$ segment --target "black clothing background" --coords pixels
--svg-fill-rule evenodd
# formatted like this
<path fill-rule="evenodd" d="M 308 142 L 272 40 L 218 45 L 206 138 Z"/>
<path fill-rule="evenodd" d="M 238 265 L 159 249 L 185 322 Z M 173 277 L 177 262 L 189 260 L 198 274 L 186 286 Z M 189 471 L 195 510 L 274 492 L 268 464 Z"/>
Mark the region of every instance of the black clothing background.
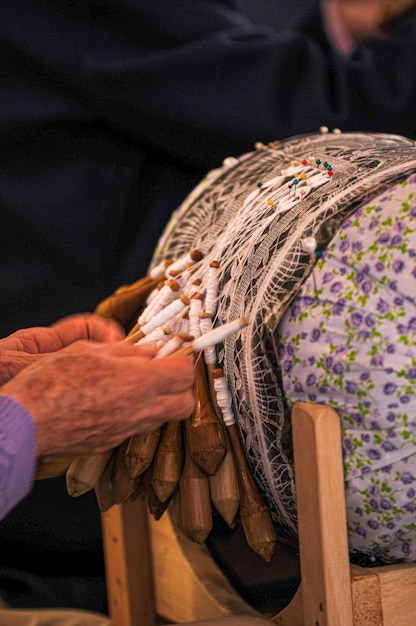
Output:
<path fill-rule="evenodd" d="M 3 302 L 0 331 L 3 335 L 23 326 L 50 323 L 63 314 L 91 308 L 121 282 L 134 280 L 145 273 L 156 239 L 172 210 L 207 170 L 219 165 L 225 156 L 251 150 L 254 143 L 317 130 L 321 124 L 346 130 L 384 130 L 414 136 L 416 95 L 416 14 L 397 24 L 393 36 L 363 44 L 351 61 L 331 52 L 322 31 L 315 3 L 309 3 L 313 14 L 308 20 L 296 4 L 284 10 L 300 21 L 298 28 L 285 29 L 282 4 L 277 2 L 275 17 L 281 27 L 257 25 L 232 9 L 233 2 L 216 0 L 193 2 L 134 0 L 90 2 L 83 0 L 2 1 L 0 20 L 0 69 L 2 80 L 0 111 L 1 166 L 0 183 L 2 273 L 0 284 Z"/>
<path fill-rule="evenodd" d="M 351 60 L 332 52 L 323 32 L 316 1 L 291 2 L 195 0 L 98 0 L 2 0 L 0 10 L 0 173 L 1 337 L 21 327 L 48 324 L 69 313 L 93 309 L 98 302 L 121 284 L 134 281 L 146 272 L 155 244 L 170 215 L 203 175 L 226 157 L 251 150 L 254 143 L 317 130 L 322 123 L 332 128 L 393 132 L 416 137 L 416 17 L 414 11 L 394 25 L 388 37 L 363 43 Z M 32 493 L 0 524 L 0 592 L 15 606 L 71 606 L 106 611 L 99 513 L 92 493 L 72 501 L 66 493 L 63 478 L 37 483 Z"/>

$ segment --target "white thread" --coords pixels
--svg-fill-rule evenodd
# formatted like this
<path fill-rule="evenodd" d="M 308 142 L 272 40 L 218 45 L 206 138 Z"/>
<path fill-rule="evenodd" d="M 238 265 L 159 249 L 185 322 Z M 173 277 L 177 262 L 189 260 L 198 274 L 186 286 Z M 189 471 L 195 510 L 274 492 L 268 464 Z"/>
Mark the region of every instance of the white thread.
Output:
<path fill-rule="evenodd" d="M 137 344 L 143 345 L 161 342 L 166 342 L 166 341 L 172 333 L 171 329 L 169 329 L 165 326 L 159 326 L 153 330 L 153 331 L 146 335 L 137 342 Z"/>
<path fill-rule="evenodd" d="M 180 298 L 178 298 L 171 302 L 166 308 L 162 310 L 150 320 L 141 328 L 142 332 L 146 335 L 152 331 L 159 326 L 166 324 L 177 315 L 182 312 L 187 305 L 187 302 Z"/>
<path fill-rule="evenodd" d="M 220 377 L 214 377 L 213 381 L 217 404 L 221 411 L 223 416 L 224 424 L 227 426 L 232 426 L 235 422 L 235 418 L 232 409 L 232 401 L 226 381 L 223 375 Z"/>
<path fill-rule="evenodd" d="M 189 273 L 185 271 L 182 273 L 175 274 L 174 280 L 178 283 L 179 287 L 179 289 L 183 291 L 186 286 L 189 277 Z"/>
<path fill-rule="evenodd" d="M 180 332 L 184 334 L 185 335 L 192 334 L 190 331 L 189 318 L 185 316 L 182 316 L 180 320 Z"/>
<path fill-rule="evenodd" d="M 177 260 L 169 266 L 166 273 L 172 276 L 172 273 L 184 271 L 188 265 L 192 265 L 202 258 L 202 253 L 193 250 Z"/>
<path fill-rule="evenodd" d="M 189 316 L 189 331 L 195 338 L 195 339 L 201 336 L 200 319 L 200 315 L 202 312 L 202 299 L 199 297 L 191 297 L 190 303 Z"/>
<path fill-rule="evenodd" d="M 204 350 L 209 347 L 221 342 L 230 335 L 233 334 L 247 325 L 248 321 L 245 316 L 241 316 L 241 317 L 226 324 L 217 327 L 208 333 L 196 339 L 193 343 L 193 347 L 195 352 Z"/>
<path fill-rule="evenodd" d="M 199 318 L 200 330 L 202 336 L 212 331 L 213 327 L 213 320 L 211 316 L 203 316 Z M 207 365 L 211 365 L 216 363 L 216 353 L 215 346 L 208 346 L 204 351 L 204 360 Z"/>
<path fill-rule="evenodd" d="M 165 273 L 169 261 L 165 260 L 163 260 L 156 266 L 150 270 L 149 274 L 150 278 L 154 280 L 154 279 L 161 278 Z"/>
<path fill-rule="evenodd" d="M 183 345 L 184 341 L 182 335 L 178 334 L 164 344 L 158 351 L 155 357 L 157 359 L 163 358 L 175 352 Z"/>
<path fill-rule="evenodd" d="M 203 309 L 205 313 L 206 312 L 214 315 L 216 311 L 219 288 L 219 266 L 215 262 L 209 266 L 207 274 L 206 291 Z"/>
<path fill-rule="evenodd" d="M 173 300 L 177 298 L 179 294 L 179 282 L 170 280 L 166 282 L 160 290 L 158 290 L 156 297 L 154 297 L 138 318 L 138 323 L 142 326 L 169 304 Z"/>
<path fill-rule="evenodd" d="M 161 288 L 157 287 L 151 291 L 146 300 L 146 307 L 149 306 L 152 301 L 158 296 L 160 289 Z"/>

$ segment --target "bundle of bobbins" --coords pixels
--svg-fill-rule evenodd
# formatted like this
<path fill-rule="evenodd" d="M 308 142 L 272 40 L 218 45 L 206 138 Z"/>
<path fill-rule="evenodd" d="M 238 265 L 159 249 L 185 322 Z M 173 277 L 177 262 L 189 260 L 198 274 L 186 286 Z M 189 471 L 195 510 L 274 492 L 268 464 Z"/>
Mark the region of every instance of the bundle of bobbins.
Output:
<path fill-rule="evenodd" d="M 408 138 L 376 133 L 342 133 L 322 127 L 319 133 L 258 145 L 252 153 L 226 159 L 221 167 L 209 173 L 172 216 L 156 248 L 148 275 L 135 283 L 121 288 L 97 306 L 97 314 L 116 319 L 127 329 L 127 341 L 158 344 L 160 357 L 182 350 L 193 354 L 198 373 L 196 387 L 197 407 L 194 415 L 183 424 L 170 423 L 154 433 L 132 437 L 116 450 L 97 457 L 75 459 L 67 471 L 68 492 L 75 496 L 94 488 L 100 508 L 104 511 L 116 503 L 145 494 L 150 512 L 158 519 L 169 506 L 182 533 L 201 544 L 211 532 L 213 507 L 231 527 L 240 517 L 250 547 L 266 560 L 270 560 L 276 543 L 276 529 L 297 541 L 296 497 L 291 444 L 291 429 L 277 347 L 277 329 L 288 306 L 310 276 L 314 280 L 314 267 L 345 219 L 365 203 L 393 185 L 407 180 L 416 170 L 415 143 Z M 224 334 L 205 344 L 202 339 L 224 328 Z"/>
<path fill-rule="evenodd" d="M 74 498 L 94 489 L 102 513 L 114 505 L 142 494 L 146 498 L 149 511 L 157 520 L 172 502 L 172 513 L 178 528 L 190 539 L 200 544 L 206 540 L 213 527 L 213 507 L 231 528 L 239 515 L 249 546 L 267 562 L 271 559 L 277 539 L 269 508 L 255 483 L 238 436 L 231 407 L 231 400 L 222 369 L 216 366 L 215 344 L 230 334 L 234 335 L 247 323 L 243 316 L 226 325 L 214 328 L 218 295 L 220 263 L 214 260 L 210 262 L 204 278 L 197 277 L 198 265 L 203 258 L 202 251 L 195 249 L 178 260 L 166 259 L 136 284 L 121 288 L 97 307 L 96 312 L 102 316 L 115 319 L 129 329 L 125 341 L 139 345 L 152 344 L 158 347 L 156 359 L 174 354 L 193 354 L 197 373 L 195 388 L 197 407 L 191 418 L 182 423 L 171 421 L 156 431 L 133 436 L 116 449 L 99 455 L 78 457 L 71 462 L 66 474 L 68 493 Z"/>

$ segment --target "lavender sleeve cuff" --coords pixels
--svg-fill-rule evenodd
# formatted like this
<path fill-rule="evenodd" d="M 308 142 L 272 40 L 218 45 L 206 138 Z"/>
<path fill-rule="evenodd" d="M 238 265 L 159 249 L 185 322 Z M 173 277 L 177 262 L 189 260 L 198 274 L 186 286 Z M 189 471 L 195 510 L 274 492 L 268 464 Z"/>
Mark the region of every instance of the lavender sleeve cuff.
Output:
<path fill-rule="evenodd" d="M 28 494 L 31 489 L 34 479 L 36 463 L 36 428 L 31 416 L 22 405 L 10 397 L 0 395 L 0 520 L 4 517 L 14 506 Z"/>

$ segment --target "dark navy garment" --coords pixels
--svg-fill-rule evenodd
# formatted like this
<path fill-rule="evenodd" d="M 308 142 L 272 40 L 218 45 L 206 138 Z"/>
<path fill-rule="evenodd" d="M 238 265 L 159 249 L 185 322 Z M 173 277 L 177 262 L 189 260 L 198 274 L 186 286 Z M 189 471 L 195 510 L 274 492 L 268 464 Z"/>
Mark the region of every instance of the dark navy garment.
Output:
<path fill-rule="evenodd" d="M 349 130 L 395 132 L 416 138 L 416 16 L 414 11 L 396 22 L 385 37 L 361 43 L 353 57 L 345 58 L 331 50 L 323 32 L 316 1 L 264 2 L 213 0 L 1 0 L 0 7 L 0 249 L 1 337 L 21 327 L 50 323 L 69 313 L 93 309 L 98 302 L 121 284 L 134 281 L 146 272 L 155 244 L 172 212 L 208 169 L 219 166 L 225 157 L 250 151 L 256 141 L 269 141 L 299 133 L 317 131 L 321 125 Z M 93 494 L 73 502 L 66 494 L 63 478 L 37 485 L 30 496 L 0 524 L 0 589 L 15 605 L 68 605 L 103 610 L 103 572 L 98 511 Z M 51 583 L 40 589 L 40 579 Z M 18 582 L 7 585 L 13 575 Z"/>
<path fill-rule="evenodd" d="M 158 0 L 91 2 L 87 0 L 3 0 L 0 17 L 1 86 L 0 105 L 0 200 L 2 227 L 0 236 L 2 309 L 0 335 L 22 326 L 49 323 L 61 315 L 91 308 L 121 282 L 134 280 L 146 271 L 155 242 L 171 212 L 207 169 L 218 166 L 224 157 L 250 150 L 255 143 L 317 130 L 321 124 L 346 130 L 375 130 L 415 136 L 416 84 L 416 18 L 414 13 L 398 22 L 387 37 L 363 43 L 350 60 L 331 51 L 323 33 L 315 3 L 311 3 L 311 18 L 298 2 L 290 9 L 277 1 L 274 24 L 255 23 L 236 11 L 231 1 Z M 289 27 L 280 19 L 286 10 Z M 295 28 L 297 14 L 301 24 Z"/>

